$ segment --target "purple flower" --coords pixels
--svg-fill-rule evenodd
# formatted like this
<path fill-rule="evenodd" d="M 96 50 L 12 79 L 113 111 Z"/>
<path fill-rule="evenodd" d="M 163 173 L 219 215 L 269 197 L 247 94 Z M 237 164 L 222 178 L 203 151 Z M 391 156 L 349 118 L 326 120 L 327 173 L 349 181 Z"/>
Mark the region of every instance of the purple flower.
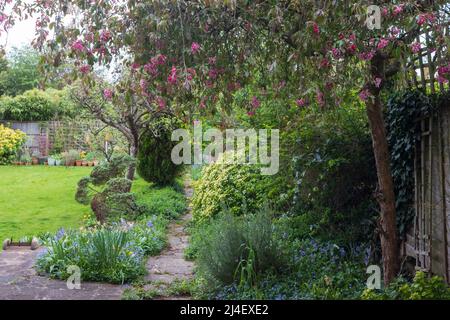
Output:
<path fill-rule="evenodd" d="M 148 228 L 153 228 L 153 226 L 154 226 L 152 221 L 150 221 L 152 220 L 148 221 L 146 225 L 147 225 Z"/>

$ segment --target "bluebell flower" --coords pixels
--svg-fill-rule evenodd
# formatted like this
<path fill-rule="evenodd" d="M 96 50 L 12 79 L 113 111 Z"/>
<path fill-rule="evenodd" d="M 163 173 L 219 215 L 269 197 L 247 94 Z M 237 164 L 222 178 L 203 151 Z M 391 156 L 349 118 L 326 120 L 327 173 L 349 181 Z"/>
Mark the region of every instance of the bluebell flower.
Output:
<path fill-rule="evenodd" d="M 59 240 L 65 235 L 65 231 L 64 228 L 60 228 L 57 232 L 55 236 L 56 241 L 57 240 Z"/>
<path fill-rule="evenodd" d="M 152 221 L 150 219 L 147 223 L 147 227 L 149 228 L 153 228 L 153 226 L 154 226 Z"/>

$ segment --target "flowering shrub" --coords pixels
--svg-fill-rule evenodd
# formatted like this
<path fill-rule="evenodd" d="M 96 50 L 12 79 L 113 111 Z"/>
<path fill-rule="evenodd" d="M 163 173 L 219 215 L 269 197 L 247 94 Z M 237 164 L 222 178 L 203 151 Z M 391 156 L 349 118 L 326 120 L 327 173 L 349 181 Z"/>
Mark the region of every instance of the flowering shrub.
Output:
<path fill-rule="evenodd" d="M 6 164 L 11 162 L 16 153 L 25 141 L 26 135 L 22 131 L 18 130 L 14 130 L 6 127 L 0 124 L 0 164 Z"/>
<path fill-rule="evenodd" d="M 144 262 L 144 251 L 133 243 L 133 239 L 129 236 L 128 232 L 120 230 L 101 229 L 90 231 L 70 231 L 66 233 L 62 228 L 55 236 L 48 241 L 47 250 L 39 255 L 36 265 L 38 272 L 49 274 L 51 277 L 66 280 L 71 274 L 67 272 L 67 268 L 72 265 L 78 266 L 81 271 L 81 280 L 100 281 L 114 283 L 126 283 L 134 280 L 145 273 Z"/>
<path fill-rule="evenodd" d="M 82 280 L 86 280 L 116 283 L 125 283 L 135 280 L 145 273 L 144 268 L 145 256 L 158 254 L 166 245 L 166 228 L 169 221 L 163 217 L 154 216 L 137 222 L 128 222 L 122 219 L 114 223 L 108 228 L 102 228 L 97 225 L 89 230 L 79 231 L 65 231 L 61 229 L 52 237 L 47 235 L 43 241 L 49 249 L 39 256 L 37 263 L 38 272 L 47 273 L 52 277 L 60 279 L 66 279 L 71 275 L 67 273 L 67 266 L 74 265 L 80 267 Z"/>

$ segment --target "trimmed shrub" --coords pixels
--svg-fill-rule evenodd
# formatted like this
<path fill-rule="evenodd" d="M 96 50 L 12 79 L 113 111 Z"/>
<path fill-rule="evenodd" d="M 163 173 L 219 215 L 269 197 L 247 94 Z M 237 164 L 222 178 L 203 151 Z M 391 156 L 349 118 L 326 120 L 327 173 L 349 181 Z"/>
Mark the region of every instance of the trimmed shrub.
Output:
<path fill-rule="evenodd" d="M 137 172 L 145 181 L 154 183 L 161 186 L 172 184 L 182 168 L 182 166 L 174 164 L 171 158 L 171 151 L 177 142 L 171 140 L 172 131 L 180 127 L 178 119 L 166 117 L 161 117 L 144 132 L 140 139 L 140 145 L 137 160 Z"/>
<path fill-rule="evenodd" d="M 204 221 L 216 215 L 225 209 L 235 215 L 240 215 L 246 213 L 254 213 L 261 209 L 264 205 L 267 199 L 267 190 L 270 179 L 266 176 L 261 175 L 260 168 L 256 165 L 228 164 L 222 164 L 217 162 L 203 168 L 200 180 L 195 182 L 195 192 L 192 199 L 193 215 L 195 221 Z"/>

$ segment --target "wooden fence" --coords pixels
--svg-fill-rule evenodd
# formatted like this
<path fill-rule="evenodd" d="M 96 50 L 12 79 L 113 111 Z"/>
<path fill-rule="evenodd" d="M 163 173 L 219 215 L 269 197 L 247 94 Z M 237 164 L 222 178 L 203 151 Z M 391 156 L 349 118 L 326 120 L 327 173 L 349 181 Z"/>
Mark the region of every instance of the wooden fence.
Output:
<path fill-rule="evenodd" d="M 415 213 L 414 225 L 409 231 L 405 241 L 402 245 L 403 253 L 407 256 L 415 257 L 417 269 L 433 273 L 442 276 L 450 283 L 450 268 L 449 264 L 450 254 L 450 165 L 450 105 L 446 105 L 425 119 L 418 119 L 421 128 L 420 132 L 421 138 L 415 149 L 415 191 L 411 190 L 415 195 L 414 207 Z M 403 61 L 404 78 L 408 87 L 415 87 L 431 93 L 442 92 L 450 89 L 449 84 L 437 82 L 437 66 L 441 65 L 445 52 L 448 48 L 438 51 L 432 50 L 431 39 L 433 35 L 430 31 L 426 31 L 415 40 L 422 44 L 422 48 L 414 58 Z M 446 37 L 450 36 L 448 25 L 445 31 Z"/>
<path fill-rule="evenodd" d="M 85 138 L 86 133 L 96 127 L 101 127 L 100 123 L 96 121 L 92 122 L 92 123 L 72 121 L 59 121 L 37 122 L 2 121 L 6 126 L 23 131 L 27 136 L 26 146 L 32 155 L 47 157 L 55 148 L 57 146 L 59 150 L 66 151 L 71 149 L 80 150 L 84 150 L 87 148 Z"/>

